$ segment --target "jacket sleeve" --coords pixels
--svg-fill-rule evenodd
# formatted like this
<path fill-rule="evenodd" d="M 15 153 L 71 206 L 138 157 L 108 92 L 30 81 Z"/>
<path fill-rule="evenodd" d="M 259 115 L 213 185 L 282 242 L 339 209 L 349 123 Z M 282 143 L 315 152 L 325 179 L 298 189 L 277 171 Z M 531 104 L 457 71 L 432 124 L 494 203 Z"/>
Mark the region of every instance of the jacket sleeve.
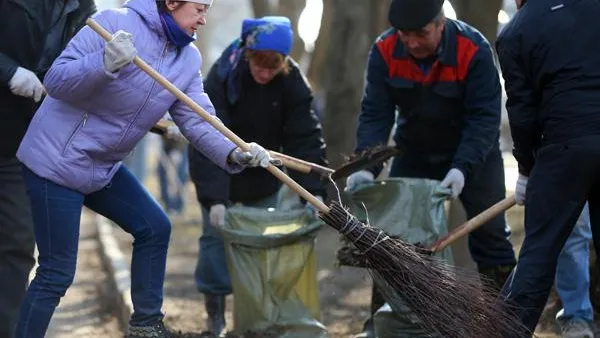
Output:
<path fill-rule="evenodd" d="M 527 71 L 524 67 L 516 50 L 515 46 L 499 39 L 497 45 L 498 54 L 504 80 L 507 97 L 506 105 L 513 144 L 513 155 L 518 163 L 519 173 L 528 176 L 533 167 L 535 161 L 534 157 L 534 153 L 541 141 L 541 131 L 537 122 L 537 118 L 539 110 L 539 102 L 530 79 L 527 76 Z"/>
<path fill-rule="evenodd" d="M 387 144 L 394 124 L 395 112 L 395 105 L 392 100 L 386 79 L 388 72 L 388 67 L 378 47 L 374 43 L 369 54 L 368 60 L 365 89 L 361 105 L 361 111 L 358 118 L 357 139 L 357 144 L 355 150 L 358 153 L 373 147 Z M 370 170 L 377 176 L 381 171 L 384 165 L 379 165 Z"/>
<path fill-rule="evenodd" d="M 230 183 L 230 174 L 219 166 L 214 162 L 209 160 L 204 154 L 190 147 L 189 157 L 190 163 L 190 176 L 195 186 L 198 200 L 201 204 L 208 208 L 215 204 L 225 204 L 229 201 Z M 205 89 L 211 100 L 217 116 L 226 126 L 230 125 L 228 106 L 226 99 L 224 85 L 220 80 L 217 73 L 217 62 L 209 72 L 205 84 Z"/>
<path fill-rule="evenodd" d="M 5 54 L 0 52 L 0 85 L 8 86 L 9 83 L 16 71 L 19 66 L 19 64 L 11 58 Z"/>
<path fill-rule="evenodd" d="M 231 141 L 184 103 L 180 101 L 176 101 L 169 111 L 173 119 L 192 146 L 214 163 L 224 170 L 231 173 L 236 173 L 242 171 L 244 167 L 228 162 L 228 156 L 237 146 Z M 185 91 L 186 94 L 206 111 L 214 118 L 215 114 L 215 110 L 213 105 L 207 94 L 205 93 L 200 72 L 198 74 Z"/>
<path fill-rule="evenodd" d="M 492 51 L 488 43 L 483 43 L 477 50 L 469 63 L 465 85 L 464 103 L 466 110 L 464 120 L 465 126 L 461 135 L 461 140 L 452 162 L 452 167 L 461 170 L 467 179 L 474 168 L 481 166 L 492 148 L 498 141 L 501 117 L 501 87 L 498 72 L 494 62 Z"/>
<path fill-rule="evenodd" d="M 92 95 L 95 89 L 118 77 L 119 73 L 107 73 L 104 68 L 103 61 L 105 41 L 89 27 L 85 26 L 70 40 L 65 49 L 55 61 L 46 74 L 44 80 L 44 85 L 49 95 L 62 101 L 73 103 Z M 109 32 L 114 32 L 118 29 L 111 24 L 111 11 L 103 11 L 93 18 Z"/>
<path fill-rule="evenodd" d="M 324 166 L 328 165 L 326 158 L 325 143 L 322 134 L 322 130 L 320 122 L 314 110 L 312 109 L 313 97 L 311 90 L 305 78 L 297 68 L 293 68 L 292 72 L 285 78 L 286 84 L 284 110 L 285 117 L 283 128 L 283 136 L 282 151 L 287 155 Z M 326 197 L 326 189 L 325 182 L 317 177 L 296 172 L 290 170 L 290 176 L 303 187 L 310 192 L 315 195 Z"/>

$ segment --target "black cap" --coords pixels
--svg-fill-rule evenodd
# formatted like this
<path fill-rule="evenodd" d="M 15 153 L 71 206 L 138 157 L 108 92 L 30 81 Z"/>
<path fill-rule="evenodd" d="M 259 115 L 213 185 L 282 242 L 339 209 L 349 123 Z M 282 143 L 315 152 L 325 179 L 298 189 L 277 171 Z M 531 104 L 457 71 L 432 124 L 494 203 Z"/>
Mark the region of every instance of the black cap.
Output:
<path fill-rule="evenodd" d="M 445 0 L 392 0 L 390 7 L 388 16 L 390 23 L 395 29 L 408 31 L 413 30 L 418 30 L 430 23 L 441 11 Z"/>

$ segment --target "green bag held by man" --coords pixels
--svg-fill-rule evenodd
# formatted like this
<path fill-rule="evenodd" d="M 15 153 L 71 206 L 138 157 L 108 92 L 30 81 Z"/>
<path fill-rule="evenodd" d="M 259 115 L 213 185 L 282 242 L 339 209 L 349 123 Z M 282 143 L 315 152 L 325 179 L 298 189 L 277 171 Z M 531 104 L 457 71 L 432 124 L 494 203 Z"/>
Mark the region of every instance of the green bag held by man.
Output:
<path fill-rule="evenodd" d="M 363 185 L 348 194 L 350 206 L 354 215 L 373 226 L 383 230 L 390 235 L 412 244 L 419 244 L 427 246 L 447 233 L 447 222 L 444 203 L 450 195 L 450 190 L 439 186 L 439 181 L 427 179 L 407 178 L 388 178 Z M 419 338 L 432 337 L 430 333 L 423 329 L 420 321 L 408 306 L 404 305 L 399 295 L 387 288 L 385 282 L 374 274 L 374 281 L 385 296 L 393 293 L 393 297 L 400 300 L 392 303 L 387 303 L 376 312 L 374 316 L 375 332 L 378 338 Z M 436 255 L 449 263 L 453 262 L 451 249 L 447 248 Z"/>

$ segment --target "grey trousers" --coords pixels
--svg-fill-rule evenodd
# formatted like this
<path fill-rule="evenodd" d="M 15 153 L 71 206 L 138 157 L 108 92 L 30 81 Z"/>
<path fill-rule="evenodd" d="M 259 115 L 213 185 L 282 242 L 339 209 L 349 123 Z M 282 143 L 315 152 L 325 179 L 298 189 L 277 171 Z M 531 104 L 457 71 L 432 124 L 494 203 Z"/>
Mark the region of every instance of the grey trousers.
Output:
<path fill-rule="evenodd" d="M 0 157 L 0 337 L 13 337 L 21 300 L 23 299 L 28 283 L 29 274 L 34 265 L 34 249 L 35 245 L 30 207 L 30 201 L 26 191 L 20 162 L 14 157 L 10 158 Z"/>

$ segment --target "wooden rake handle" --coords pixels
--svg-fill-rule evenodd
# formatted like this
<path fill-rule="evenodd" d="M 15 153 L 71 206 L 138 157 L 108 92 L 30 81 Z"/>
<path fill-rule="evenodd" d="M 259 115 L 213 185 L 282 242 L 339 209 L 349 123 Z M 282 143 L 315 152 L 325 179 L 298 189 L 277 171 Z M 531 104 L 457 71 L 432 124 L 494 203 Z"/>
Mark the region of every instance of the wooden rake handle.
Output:
<path fill-rule="evenodd" d="M 140 58 L 137 55 L 132 62 L 135 64 L 175 96 L 180 101 L 184 103 L 225 136 L 244 151 L 249 151 L 249 145 L 229 129 L 217 119 L 207 112 L 199 105 L 160 74 Z M 330 211 L 329 207 L 322 202 L 275 166 L 270 163 L 266 169 L 277 178 L 323 213 L 327 213 Z M 88 17 L 86 24 L 106 41 L 110 41 L 113 36 L 94 20 Z"/>
<path fill-rule="evenodd" d="M 335 170 L 310 162 L 306 161 L 290 156 L 274 151 L 269 151 L 271 156 L 272 157 L 282 162 L 285 167 L 305 174 L 310 174 L 322 177 L 329 177 L 329 175 L 335 172 Z M 169 126 L 173 124 L 172 122 L 162 119 L 152 127 L 150 131 L 157 134 L 164 134 Z"/>
<path fill-rule="evenodd" d="M 473 231 L 500 214 L 513 207 L 516 204 L 515 195 L 510 195 L 461 225 L 454 229 L 454 230 L 431 245 L 428 250 L 435 253 L 444 249 L 460 238 Z"/>

